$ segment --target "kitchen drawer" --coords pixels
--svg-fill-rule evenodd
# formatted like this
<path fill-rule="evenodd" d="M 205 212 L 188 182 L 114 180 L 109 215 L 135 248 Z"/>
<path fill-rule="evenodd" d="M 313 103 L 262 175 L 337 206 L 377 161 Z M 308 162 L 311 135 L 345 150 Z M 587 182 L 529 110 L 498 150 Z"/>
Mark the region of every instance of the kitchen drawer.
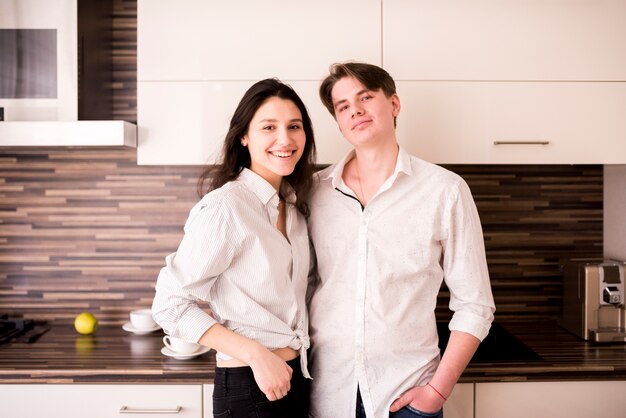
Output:
<path fill-rule="evenodd" d="M 113 418 L 139 416 L 147 418 L 154 417 L 175 416 L 179 418 L 202 418 L 202 385 L 123 385 L 45 384 L 22 384 L 18 385 L 0 385 L 0 396 L 1 414 L 3 418 L 32 418 L 43 417 L 84 418 Z"/>

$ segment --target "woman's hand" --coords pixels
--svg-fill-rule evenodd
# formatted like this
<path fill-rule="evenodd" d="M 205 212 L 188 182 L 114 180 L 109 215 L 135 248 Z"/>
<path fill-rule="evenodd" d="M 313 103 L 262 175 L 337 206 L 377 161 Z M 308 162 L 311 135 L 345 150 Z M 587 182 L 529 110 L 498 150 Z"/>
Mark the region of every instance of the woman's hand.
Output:
<path fill-rule="evenodd" d="M 219 324 L 215 324 L 205 332 L 198 342 L 203 345 L 224 353 L 250 366 L 253 372 L 255 380 L 261 390 L 270 401 L 281 399 L 290 391 L 290 382 L 293 370 L 283 359 L 255 341 L 234 332 Z"/>
<path fill-rule="evenodd" d="M 443 407 L 444 399 L 431 388 L 428 386 L 416 386 L 406 391 L 397 399 L 393 402 L 390 408 L 390 412 L 395 412 L 410 404 L 410 406 L 422 412 L 429 413 L 438 412 Z"/>
<path fill-rule="evenodd" d="M 260 389 L 266 396 L 268 400 L 273 401 L 281 399 L 286 396 L 290 389 L 290 383 L 293 371 L 291 367 L 281 358 L 267 349 L 262 349 L 249 364 L 253 372 L 255 380 Z"/>

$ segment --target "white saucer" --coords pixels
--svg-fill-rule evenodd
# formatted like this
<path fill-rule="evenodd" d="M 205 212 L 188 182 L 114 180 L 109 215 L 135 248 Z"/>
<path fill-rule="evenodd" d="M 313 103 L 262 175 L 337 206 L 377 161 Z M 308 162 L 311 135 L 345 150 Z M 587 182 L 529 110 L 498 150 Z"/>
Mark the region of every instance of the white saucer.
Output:
<path fill-rule="evenodd" d="M 165 346 L 161 348 L 161 353 L 166 356 L 174 358 L 180 360 L 185 360 L 190 359 L 203 354 L 211 350 L 210 348 L 202 345 L 199 349 L 192 353 L 186 354 L 180 354 L 173 351 Z"/>
<path fill-rule="evenodd" d="M 132 323 L 128 322 L 122 326 L 123 330 L 139 335 L 143 335 L 151 333 L 160 329 L 161 327 L 157 324 L 156 323 L 154 327 L 145 329 L 140 329 L 133 326 Z"/>

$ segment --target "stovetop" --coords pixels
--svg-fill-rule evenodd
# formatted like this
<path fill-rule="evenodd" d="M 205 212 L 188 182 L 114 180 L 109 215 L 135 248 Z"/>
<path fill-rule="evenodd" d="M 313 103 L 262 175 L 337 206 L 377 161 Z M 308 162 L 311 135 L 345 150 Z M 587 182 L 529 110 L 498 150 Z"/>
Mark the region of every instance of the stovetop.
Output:
<path fill-rule="evenodd" d="M 35 342 L 38 338 L 50 329 L 47 322 L 21 318 L 17 317 L 10 317 L 6 314 L 0 316 L 0 344 L 5 344 L 10 342 L 31 343 Z"/>

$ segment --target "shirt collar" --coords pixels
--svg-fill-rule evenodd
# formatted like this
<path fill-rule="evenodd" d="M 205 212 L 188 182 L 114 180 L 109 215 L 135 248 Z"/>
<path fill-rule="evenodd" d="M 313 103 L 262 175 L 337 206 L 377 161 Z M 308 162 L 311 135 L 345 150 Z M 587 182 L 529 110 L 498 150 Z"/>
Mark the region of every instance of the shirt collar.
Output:
<path fill-rule="evenodd" d="M 253 171 L 247 168 L 243 168 L 237 179 L 239 181 L 246 185 L 248 189 L 254 193 L 265 206 L 277 195 L 277 192 L 272 185 L 259 175 Z M 296 201 L 295 191 L 284 179 L 281 186 L 281 194 L 284 198 L 286 202 L 294 204 Z"/>
<path fill-rule="evenodd" d="M 356 150 L 352 149 L 335 165 L 333 169 L 328 172 L 322 179 L 325 180 L 331 180 L 333 188 L 339 187 L 345 165 L 354 158 Z M 411 163 L 411 157 L 400 145 L 394 172 L 391 177 L 394 178 L 401 172 L 402 172 L 409 176 L 413 176 L 413 171 Z"/>
<path fill-rule="evenodd" d="M 411 157 L 409 153 L 404 150 L 400 145 L 399 147 L 399 151 L 396 166 L 394 173 L 395 174 L 402 172 L 409 176 L 411 176 L 414 174 L 411 162 Z"/>

